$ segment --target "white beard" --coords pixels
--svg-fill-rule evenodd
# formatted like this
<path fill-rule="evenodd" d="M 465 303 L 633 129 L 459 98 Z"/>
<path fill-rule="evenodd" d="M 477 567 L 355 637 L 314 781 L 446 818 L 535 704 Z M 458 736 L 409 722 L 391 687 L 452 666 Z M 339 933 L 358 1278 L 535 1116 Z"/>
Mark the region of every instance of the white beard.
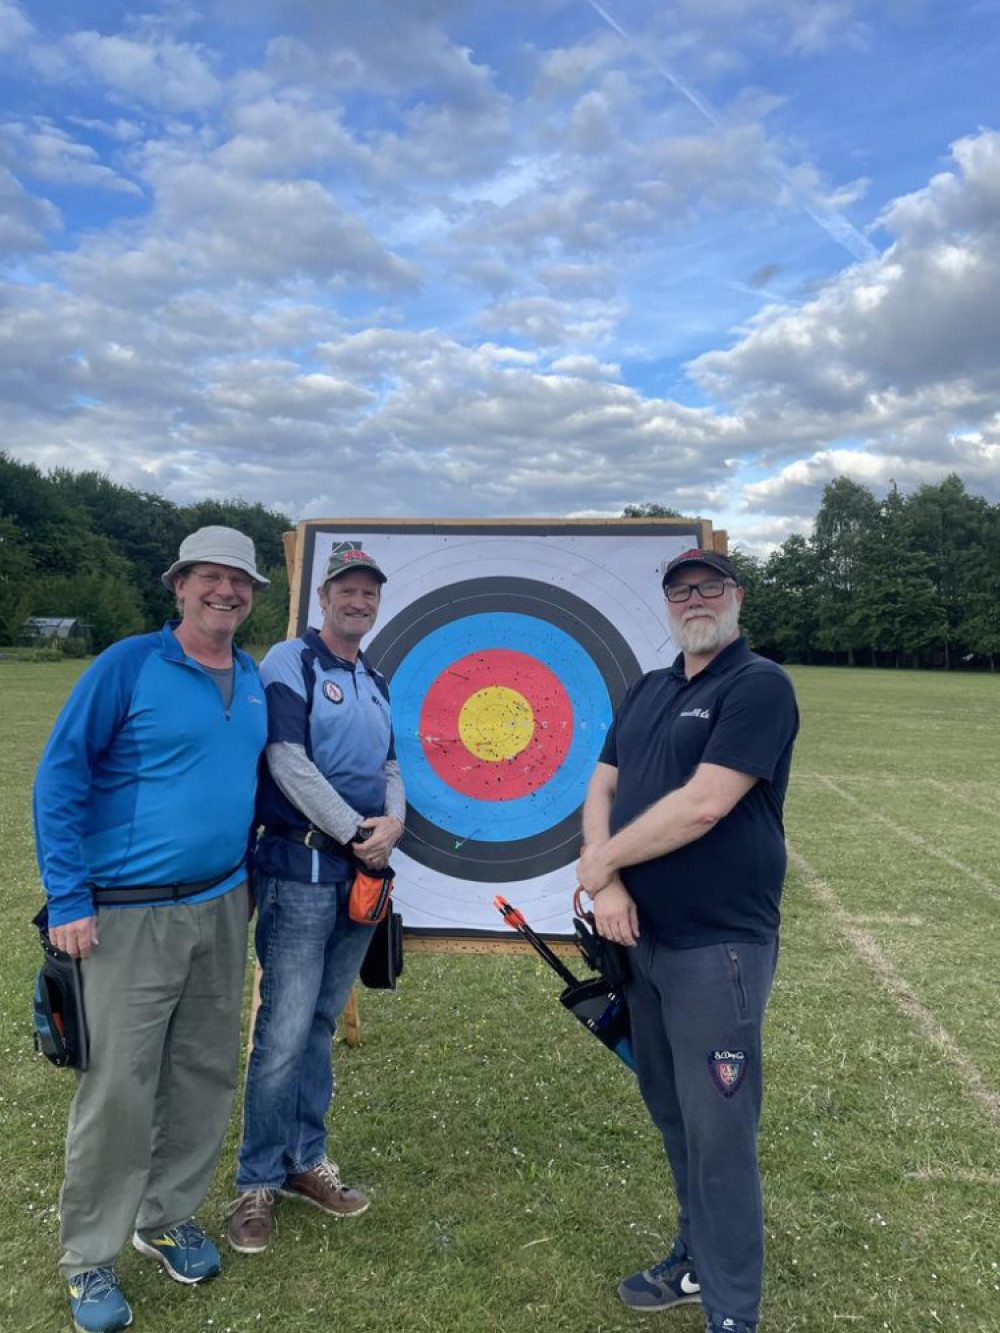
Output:
<path fill-rule="evenodd" d="M 706 606 L 699 607 L 696 614 L 689 610 L 685 613 L 692 617 L 686 621 L 682 618 L 673 623 L 673 636 L 683 652 L 698 656 L 717 651 L 729 643 L 736 635 L 738 628 L 740 605 L 735 598 L 719 613 Z"/>

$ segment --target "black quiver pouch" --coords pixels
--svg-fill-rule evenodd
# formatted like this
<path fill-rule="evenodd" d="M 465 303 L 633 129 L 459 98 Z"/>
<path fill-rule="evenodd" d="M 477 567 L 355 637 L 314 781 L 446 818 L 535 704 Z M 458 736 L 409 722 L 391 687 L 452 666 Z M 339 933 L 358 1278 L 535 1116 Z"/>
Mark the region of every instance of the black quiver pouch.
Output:
<path fill-rule="evenodd" d="M 89 1060 L 89 1042 L 84 1004 L 80 961 L 53 946 L 48 933 L 47 908 L 43 908 L 33 919 L 33 924 L 38 928 L 43 952 L 43 961 L 35 980 L 32 1009 L 35 1048 L 57 1067 L 87 1071 Z"/>
<path fill-rule="evenodd" d="M 574 931 L 576 944 L 584 960 L 591 969 L 599 973 L 610 989 L 620 993 L 628 977 L 628 955 L 625 947 L 598 935 L 593 924 L 593 914 L 582 907 L 580 889 L 574 893 Z"/>
<path fill-rule="evenodd" d="M 390 908 L 375 928 L 359 973 L 362 984 L 371 989 L 395 990 L 397 980 L 403 971 L 404 960 L 403 949 L 403 916 Z"/>

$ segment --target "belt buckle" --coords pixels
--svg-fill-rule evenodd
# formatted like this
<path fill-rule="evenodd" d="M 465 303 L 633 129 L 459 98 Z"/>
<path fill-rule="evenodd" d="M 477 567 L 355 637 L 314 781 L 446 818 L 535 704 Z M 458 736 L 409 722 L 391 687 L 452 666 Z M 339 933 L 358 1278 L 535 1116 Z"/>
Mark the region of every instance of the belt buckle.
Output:
<path fill-rule="evenodd" d="M 317 830 L 313 829 L 309 829 L 306 833 L 303 840 L 304 845 L 311 850 L 315 848 L 312 839 Z"/>

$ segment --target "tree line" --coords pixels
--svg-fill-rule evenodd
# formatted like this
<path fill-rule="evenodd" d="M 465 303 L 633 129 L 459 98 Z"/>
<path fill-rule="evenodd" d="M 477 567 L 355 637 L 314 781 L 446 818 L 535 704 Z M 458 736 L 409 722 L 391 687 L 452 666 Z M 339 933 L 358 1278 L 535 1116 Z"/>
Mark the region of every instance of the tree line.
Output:
<path fill-rule="evenodd" d="M 954 473 L 937 485 L 924 485 L 906 497 L 893 484 L 881 499 L 860 483 L 841 476 L 826 485 L 811 537 L 791 536 L 765 561 L 735 549 L 731 555 L 747 591 L 741 623 L 757 652 L 788 662 L 950 668 L 973 665 L 995 670 L 1000 650 L 1000 507 L 970 492 Z M 639 517 L 667 511 L 660 505 L 633 506 L 625 515 Z"/>
<path fill-rule="evenodd" d="M 1000 652 L 1000 507 L 968 492 L 960 477 L 954 475 L 904 497 L 894 485 L 883 498 L 843 476 L 826 485 L 811 537 L 791 536 L 765 560 L 736 549 L 731 554 L 747 592 L 742 623 L 756 650 L 785 662 L 937 667 L 996 665 Z M 27 618 L 34 616 L 77 616 L 89 623 L 95 652 L 123 637 L 161 625 L 174 607 L 160 580 L 186 534 L 209 523 L 234 526 L 254 538 L 259 565 L 273 582 L 255 601 L 254 614 L 242 628 L 242 639 L 265 645 L 285 637 L 289 594 L 282 539 L 291 526 L 285 516 L 244 500 L 206 501 L 180 507 L 159 495 L 118 485 L 102 474 L 57 469 L 47 474 L 0 451 L 0 644 L 14 644 Z M 625 517 L 678 516 L 676 511 L 658 504 L 628 506 Z"/>
<path fill-rule="evenodd" d="M 245 501 L 205 501 L 181 507 L 156 494 L 120 486 L 98 472 L 74 473 L 62 467 L 47 474 L 0 452 L 0 644 L 14 644 L 29 616 L 81 617 L 90 627 L 93 651 L 100 651 L 122 637 L 159 627 L 174 611 L 173 599 L 159 578 L 175 559 L 182 537 L 199 527 L 216 524 L 235 527 L 254 539 L 259 570 L 271 579 L 271 586 L 256 596 L 253 614 L 240 630 L 242 640 L 265 644 L 284 638 L 287 626 L 289 589 L 282 540 L 291 525 L 286 517 Z"/>

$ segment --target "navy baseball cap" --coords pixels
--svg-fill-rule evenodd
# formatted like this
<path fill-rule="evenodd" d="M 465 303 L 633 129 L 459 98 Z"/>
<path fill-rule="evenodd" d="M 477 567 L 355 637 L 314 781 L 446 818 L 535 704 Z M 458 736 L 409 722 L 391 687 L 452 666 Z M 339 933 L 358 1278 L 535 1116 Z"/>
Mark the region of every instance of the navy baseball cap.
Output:
<path fill-rule="evenodd" d="M 674 574 L 680 569 L 694 565 L 702 565 L 712 569 L 739 585 L 739 579 L 735 568 L 727 557 L 711 550 L 700 548 L 690 548 L 669 561 L 663 571 L 662 586 L 666 587 Z"/>

